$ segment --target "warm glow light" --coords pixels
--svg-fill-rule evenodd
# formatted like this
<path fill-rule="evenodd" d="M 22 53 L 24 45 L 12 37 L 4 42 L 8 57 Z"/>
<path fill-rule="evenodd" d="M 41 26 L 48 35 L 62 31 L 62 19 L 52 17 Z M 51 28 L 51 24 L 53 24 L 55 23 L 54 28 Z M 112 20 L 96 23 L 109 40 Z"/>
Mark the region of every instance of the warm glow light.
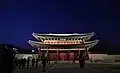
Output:
<path fill-rule="evenodd" d="M 57 49 L 53 48 L 55 49 L 52 48 L 50 49 L 40 49 L 43 50 L 87 50 L 85 48 L 81 48 L 73 49 Z"/>
<path fill-rule="evenodd" d="M 35 52 L 35 50 L 32 50 L 32 52 Z"/>
<path fill-rule="evenodd" d="M 36 43 L 44 44 L 79 44 L 83 42 L 81 41 L 76 40 L 72 41 L 63 41 L 65 40 L 60 41 L 56 40 L 58 41 L 54 40 L 56 41 L 51 40 L 53 41 L 49 40 L 46 40 L 42 43 L 43 42 L 38 42 Z"/>

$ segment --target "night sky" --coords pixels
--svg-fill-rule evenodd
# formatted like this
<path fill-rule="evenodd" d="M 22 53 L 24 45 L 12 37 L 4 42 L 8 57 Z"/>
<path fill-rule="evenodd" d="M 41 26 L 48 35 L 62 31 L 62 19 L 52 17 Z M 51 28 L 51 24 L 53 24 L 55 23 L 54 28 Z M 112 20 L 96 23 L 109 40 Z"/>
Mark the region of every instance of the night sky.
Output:
<path fill-rule="evenodd" d="M 95 32 L 96 34 L 96 39 L 101 39 L 99 40 L 107 39 L 112 40 L 114 43 L 119 44 L 120 38 L 120 14 L 120 9 L 119 2 L 115 2 L 115 0 L 71 0 L 13 0 L 5 1 L 7 0 L 2 0 L 0 3 L 0 43 L 6 43 L 16 45 L 23 47 L 30 47 L 32 48 L 27 42 L 29 39 L 34 40 L 36 39 L 30 35 L 34 32 L 43 33 L 86 33 Z"/>

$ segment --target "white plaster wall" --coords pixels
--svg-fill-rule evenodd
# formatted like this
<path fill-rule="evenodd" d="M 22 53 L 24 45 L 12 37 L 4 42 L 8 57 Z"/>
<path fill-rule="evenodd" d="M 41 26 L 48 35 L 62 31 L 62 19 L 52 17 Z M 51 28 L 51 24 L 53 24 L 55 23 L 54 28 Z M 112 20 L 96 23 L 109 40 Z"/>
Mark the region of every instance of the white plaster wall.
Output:
<path fill-rule="evenodd" d="M 32 57 L 37 58 L 38 56 L 38 54 L 16 54 L 16 57 L 19 58 L 25 58 Z"/>
<path fill-rule="evenodd" d="M 101 54 L 88 54 L 90 55 L 88 56 L 94 60 L 99 59 L 104 61 L 102 62 L 114 62 L 116 60 L 120 60 L 120 55 L 113 55 Z M 38 57 L 38 54 L 16 54 L 16 57 L 21 58 L 29 56 L 36 58 Z"/>
<path fill-rule="evenodd" d="M 116 60 L 120 60 L 120 55 L 108 55 L 105 60 L 108 61 L 114 62 Z"/>
<path fill-rule="evenodd" d="M 108 54 L 89 54 L 89 58 L 96 59 L 104 60 L 107 55 Z"/>
<path fill-rule="evenodd" d="M 99 59 L 104 61 L 102 62 L 114 62 L 116 60 L 120 60 L 120 55 L 113 55 L 101 54 L 89 54 L 89 57 L 93 59 L 94 60 Z"/>

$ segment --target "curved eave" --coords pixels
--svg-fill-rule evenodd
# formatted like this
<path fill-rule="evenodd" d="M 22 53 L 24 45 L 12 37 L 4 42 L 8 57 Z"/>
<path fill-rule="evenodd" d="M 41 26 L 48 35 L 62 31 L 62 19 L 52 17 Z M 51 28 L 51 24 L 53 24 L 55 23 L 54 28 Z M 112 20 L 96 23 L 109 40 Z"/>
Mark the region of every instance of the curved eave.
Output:
<path fill-rule="evenodd" d="M 43 34 L 33 33 L 35 32 L 31 33 L 36 36 L 49 36 L 58 37 L 56 36 L 60 37 L 64 37 L 73 36 L 80 36 L 93 35 L 94 33 L 95 32 L 89 33 L 79 34 L 75 33 L 71 34 L 50 34 L 52 33 L 48 34 Z"/>
<path fill-rule="evenodd" d="M 60 45 L 58 46 L 63 45 L 78 46 L 85 45 L 85 47 L 90 48 L 91 48 L 97 44 L 98 42 L 98 40 L 97 40 L 86 42 L 79 44 L 41 44 L 38 42 L 33 41 L 29 40 L 28 43 L 32 45 L 33 47 L 38 46 L 52 46 L 50 45 L 54 46 L 55 45 Z"/>
<path fill-rule="evenodd" d="M 40 37 L 41 38 L 45 39 L 47 37 L 87 37 L 86 41 L 87 40 L 89 40 L 93 35 L 94 37 L 94 32 L 90 33 L 80 34 L 73 33 L 75 34 L 41 34 L 35 33 L 33 32 L 32 34 L 38 41 Z"/>
<path fill-rule="evenodd" d="M 91 48 L 95 46 L 95 45 L 99 43 L 99 40 L 95 40 L 95 41 L 89 44 L 84 45 L 88 48 Z"/>

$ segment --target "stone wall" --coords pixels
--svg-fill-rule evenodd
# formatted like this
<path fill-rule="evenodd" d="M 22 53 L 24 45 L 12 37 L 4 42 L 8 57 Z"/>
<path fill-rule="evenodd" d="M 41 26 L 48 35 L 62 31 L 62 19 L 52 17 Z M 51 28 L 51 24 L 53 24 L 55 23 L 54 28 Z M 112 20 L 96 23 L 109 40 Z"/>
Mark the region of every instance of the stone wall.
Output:
<path fill-rule="evenodd" d="M 119 60 L 120 62 L 120 55 L 114 55 L 100 54 L 89 54 L 89 58 L 93 60 L 102 60 L 102 62 L 108 62 L 106 63 L 110 62 L 108 63 L 112 62 L 115 62 L 115 60 Z M 16 57 L 21 58 L 33 57 L 36 58 L 38 57 L 38 54 L 16 54 Z"/>
<path fill-rule="evenodd" d="M 115 60 L 119 61 L 120 59 L 120 55 L 113 55 L 101 54 L 89 54 L 90 59 L 95 60 L 102 60 L 104 62 L 115 62 Z"/>
<path fill-rule="evenodd" d="M 16 57 L 19 58 L 26 58 L 31 57 L 34 58 L 32 57 L 37 58 L 38 56 L 38 54 L 16 54 Z"/>

